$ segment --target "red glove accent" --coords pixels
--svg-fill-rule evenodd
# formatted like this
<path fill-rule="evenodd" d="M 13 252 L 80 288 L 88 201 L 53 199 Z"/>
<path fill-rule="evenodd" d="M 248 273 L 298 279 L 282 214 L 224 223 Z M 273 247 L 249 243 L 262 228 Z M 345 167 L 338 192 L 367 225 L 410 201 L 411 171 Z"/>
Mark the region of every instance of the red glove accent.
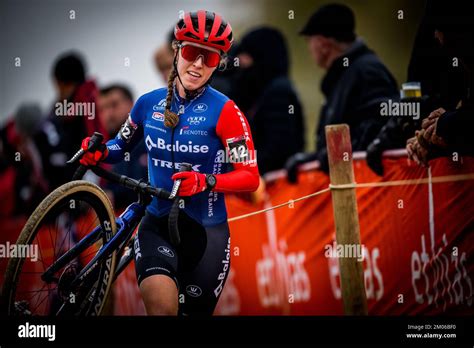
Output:
<path fill-rule="evenodd" d="M 83 165 L 88 166 L 92 166 L 97 165 L 97 163 L 103 160 L 107 157 L 108 153 L 108 150 L 105 144 L 102 144 L 99 148 L 99 149 L 94 152 L 92 152 L 88 151 L 90 137 L 86 137 L 82 142 L 81 148 L 86 152 L 82 157 L 79 162 Z"/>
<path fill-rule="evenodd" d="M 207 187 L 206 181 L 206 177 L 204 174 L 196 172 L 189 171 L 187 172 L 182 172 L 176 173 L 172 176 L 172 180 L 182 179 L 180 186 L 178 194 L 180 196 L 191 196 L 198 193 L 205 191 Z"/>

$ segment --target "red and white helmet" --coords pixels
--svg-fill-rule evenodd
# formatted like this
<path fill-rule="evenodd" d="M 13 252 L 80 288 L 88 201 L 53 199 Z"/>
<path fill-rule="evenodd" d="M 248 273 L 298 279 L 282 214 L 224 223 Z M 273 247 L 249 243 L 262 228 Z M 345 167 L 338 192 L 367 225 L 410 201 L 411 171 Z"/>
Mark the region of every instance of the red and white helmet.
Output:
<path fill-rule="evenodd" d="M 186 12 L 176 25 L 174 31 L 175 38 L 179 41 L 186 41 L 198 43 L 203 45 L 221 50 L 225 53 L 228 52 L 232 45 L 233 41 L 232 28 L 221 16 L 213 12 L 202 10 L 195 12 Z"/>

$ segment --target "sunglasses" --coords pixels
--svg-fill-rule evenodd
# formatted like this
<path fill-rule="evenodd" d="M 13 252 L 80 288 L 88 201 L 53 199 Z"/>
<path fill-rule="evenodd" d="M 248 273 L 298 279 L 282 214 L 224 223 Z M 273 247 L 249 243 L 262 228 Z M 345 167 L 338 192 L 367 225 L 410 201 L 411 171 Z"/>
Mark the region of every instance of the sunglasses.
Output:
<path fill-rule="evenodd" d="M 192 45 L 181 45 L 181 54 L 184 59 L 188 61 L 194 62 L 199 56 L 202 56 L 204 64 L 209 67 L 214 67 L 218 66 L 221 58 L 219 53 L 212 51 L 199 47 Z"/>

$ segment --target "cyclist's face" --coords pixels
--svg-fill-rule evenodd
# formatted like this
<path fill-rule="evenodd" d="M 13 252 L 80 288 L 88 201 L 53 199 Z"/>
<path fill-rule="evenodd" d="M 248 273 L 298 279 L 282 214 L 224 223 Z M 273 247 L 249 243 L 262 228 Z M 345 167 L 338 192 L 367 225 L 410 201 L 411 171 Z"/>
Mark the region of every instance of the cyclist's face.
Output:
<path fill-rule="evenodd" d="M 208 80 L 217 67 L 208 67 L 204 62 L 204 58 L 201 54 L 193 61 L 189 61 L 184 58 L 181 53 L 181 49 L 179 49 L 179 58 L 177 64 L 177 68 L 182 82 L 185 88 L 189 90 L 195 90 L 199 88 L 205 84 Z M 214 52 L 219 53 L 219 51 L 196 43 L 182 42 L 186 45 L 190 45 L 203 48 Z"/>

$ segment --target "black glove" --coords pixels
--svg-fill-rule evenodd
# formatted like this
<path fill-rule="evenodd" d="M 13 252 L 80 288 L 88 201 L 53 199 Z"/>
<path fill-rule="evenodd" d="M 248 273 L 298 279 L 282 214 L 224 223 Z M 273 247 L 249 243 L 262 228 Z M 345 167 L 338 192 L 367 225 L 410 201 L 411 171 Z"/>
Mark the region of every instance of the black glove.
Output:
<path fill-rule="evenodd" d="M 314 153 L 297 153 L 289 157 L 287 161 L 286 160 L 285 168 L 287 172 L 287 181 L 293 184 L 297 183 L 298 177 L 298 167 L 302 164 L 309 162 L 316 159 L 314 158 L 316 158 Z"/>
<path fill-rule="evenodd" d="M 380 139 L 377 138 L 372 141 L 367 148 L 366 153 L 366 160 L 368 165 L 374 173 L 380 176 L 383 176 L 384 172 L 382 161 L 382 154 L 384 149 L 381 145 Z"/>

